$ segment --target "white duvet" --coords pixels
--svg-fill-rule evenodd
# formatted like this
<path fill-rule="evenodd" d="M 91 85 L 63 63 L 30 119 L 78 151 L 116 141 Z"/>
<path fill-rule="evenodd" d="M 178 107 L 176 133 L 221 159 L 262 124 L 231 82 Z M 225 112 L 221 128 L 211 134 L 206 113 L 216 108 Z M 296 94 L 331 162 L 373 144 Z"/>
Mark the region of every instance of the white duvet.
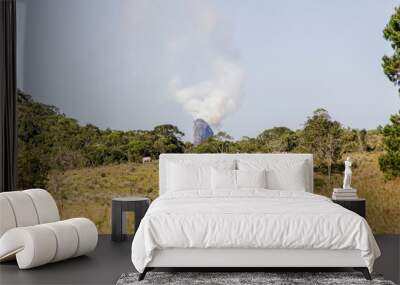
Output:
<path fill-rule="evenodd" d="M 341 207 L 322 196 L 305 192 L 295 191 L 259 190 L 250 189 L 223 193 L 221 191 L 216 198 L 215 194 L 186 191 L 164 194 L 153 202 L 141 223 L 134 238 L 132 246 L 132 261 L 136 269 L 141 273 L 152 258 L 155 249 L 176 248 L 244 248 L 339 249 L 359 249 L 367 267 L 372 271 L 374 260 L 380 256 L 380 251 L 365 219 L 354 213 Z"/>

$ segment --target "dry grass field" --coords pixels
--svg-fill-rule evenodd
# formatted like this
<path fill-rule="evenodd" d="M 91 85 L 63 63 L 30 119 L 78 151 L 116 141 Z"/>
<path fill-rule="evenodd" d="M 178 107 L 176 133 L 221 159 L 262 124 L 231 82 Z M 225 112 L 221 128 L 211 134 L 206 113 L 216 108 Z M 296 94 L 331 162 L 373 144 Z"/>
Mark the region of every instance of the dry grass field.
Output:
<path fill-rule="evenodd" d="M 55 196 L 60 208 L 62 218 L 67 218 L 80 216 L 87 217 L 94 221 L 100 233 L 111 233 L 111 201 L 112 197 L 138 195 L 148 197 L 153 200 L 158 196 L 158 161 L 145 164 L 139 164 L 131 163 L 73 170 L 62 173 L 53 172 L 49 176 L 49 191 Z M 400 233 L 400 179 L 385 181 L 377 162 L 380 153 L 363 153 L 350 154 L 354 161 L 353 176 L 353 187 L 357 188 L 359 196 L 367 199 L 367 219 L 375 233 Z M 315 193 L 331 197 L 332 187 L 341 187 L 342 174 L 333 174 L 330 184 L 327 176 L 315 173 Z"/>
<path fill-rule="evenodd" d="M 153 200 L 158 196 L 158 162 L 151 162 L 153 163 L 139 164 L 131 163 L 79 169 L 68 171 L 63 174 L 55 173 L 51 173 L 49 179 L 49 190 L 56 198 L 63 219 L 80 216 L 90 218 L 96 225 L 100 233 L 111 233 L 111 200 L 113 197 L 134 196 L 146 196 Z"/>
<path fill-rule="evenodd" d="M 380 234 L 385 233 L 400 233 L 400 178 L 389 181 L 385 181 L 383 174 L 380 170 L 378 164 L 378 158 L 380 154 L 376 152 L 372 153 L 352 153 L 351 155 L 353 162 L 353 172 L 352 187 L 358 189 L 358 196 L 367 200 L 367 220 L 371 227 L 374 233 Z M 340 188 L 342 184 L 343 174 L 335 174 L 331 179 L 331 187 L 326 176 L 316 173 L 314 179 L 315 193 L 330 197 L 332 193 L 332 189 L 336 187 Z"/>

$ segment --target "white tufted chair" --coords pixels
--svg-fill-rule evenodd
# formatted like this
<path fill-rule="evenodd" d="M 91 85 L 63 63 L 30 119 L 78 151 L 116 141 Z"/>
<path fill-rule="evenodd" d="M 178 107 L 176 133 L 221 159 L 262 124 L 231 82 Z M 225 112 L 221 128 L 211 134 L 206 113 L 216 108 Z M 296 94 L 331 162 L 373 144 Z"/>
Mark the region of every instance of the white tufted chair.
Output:
<path fill-rule="evenodd" d="M 94 250 L 97 244 L 98 236 L 97 230 L 93 222 L 85 218 L 76 218 L 60 221 L 59 213 L 55 202 L 51 195 L 45 190 L 41 189 L 29 189 L 31 190 L 7 192 L 0 193 L 0 262 L 16 258 L 18 265 L 20 269 L 26 269 L 82 255 Z"/>

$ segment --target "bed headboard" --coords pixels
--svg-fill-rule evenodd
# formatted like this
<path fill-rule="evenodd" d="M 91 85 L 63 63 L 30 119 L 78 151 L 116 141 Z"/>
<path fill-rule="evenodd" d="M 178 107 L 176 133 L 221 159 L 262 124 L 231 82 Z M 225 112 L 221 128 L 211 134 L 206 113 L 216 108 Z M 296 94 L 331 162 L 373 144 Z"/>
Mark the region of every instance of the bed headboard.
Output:
<path fill-rule="evenodd" d="M 159 160 L 159 193 L 160 195 L 165 193 L 167 189 L 167 168 L 168 162 L 180 161 L 185 160 L 185 161 L 206 162 L 212 165 L 215 162 L 222 160 L 228 160 L 232 159 L 232 161 L 239 160 L 249 161 L 260 160 L 271 160 L 271 162 L 285 162 L 289 163 L 298 162 L 305 162 L 306 167 L 305 168 L 307 173 L 305 173 L 306 181 L 306 192 L 313 192 L 313 154 L 293 154 L 289 153 L 285 154 L 218 154 L 195 154 L 191 153 L 189 154 L 161 154 Z"/>

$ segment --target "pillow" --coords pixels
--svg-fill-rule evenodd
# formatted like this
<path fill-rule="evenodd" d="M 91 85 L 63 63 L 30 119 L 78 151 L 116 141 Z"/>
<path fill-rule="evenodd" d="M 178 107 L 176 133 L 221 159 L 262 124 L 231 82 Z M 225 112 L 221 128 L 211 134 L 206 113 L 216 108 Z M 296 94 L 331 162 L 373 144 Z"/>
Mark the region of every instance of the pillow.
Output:
<path fill-rule="evenodd" d="M 236 171 L 237 181 L 237 188 L 267 188 L 267 171 L 264 169 L 260 170 L 238 170 Z"/>
<path fill-rule="evenodd" d="M 236 161 L 232 160 L 219 160 L 212 163 L 208 161 L 179 160 L 177 161 L 169 161 L 167 164 L 167 180 L 166 178 L 167 191 L 201 190 L 211 190 L 211 167 L 218 169 L 235 169 Z"/>
<path fill-rule="evenodd" d="M 213 167 L 212 169 L 211 167 L 211 189 L 214 190 L 219 190 L 223 189 L 228 190 L 232 190 L 236 189 L 236 172 L 235 170 L 227 169 L 217 169 Z"/>
<path fill-rule="evenodd" d="M 306 161 L 279 161 L 270 159 L 269 161 L 264 160 L 250 161 L 239 161 L 238 166 L 239 170 L 259 170 L 266 169 L 267 185 L 267 189 L 279 190 L 306 191 L 308 183 L 307 175 L 309 171 L 307 167 Z"/>
<path fill-rule="evenodd" d="M 198 190 L 201 189 L 210 189 L 210 178 L 209 180 L 210 172 L 210 167 L 203 167 L 191 165 L 185 165 L 173 163 L 169 164 L 168 188 L 172 191 Z"/>
<path fill-rule="evenodd" d="M 307 184 L 306 173 L 306 166 L 305 162 L 297 162 L 299 163 L 294 163 L 289 166 L 285 167 L 277 168 L 269 170 L 267 173 L 268 188 L 272 189 L 281 190 L 302 191 L 306 191 Z"/>

